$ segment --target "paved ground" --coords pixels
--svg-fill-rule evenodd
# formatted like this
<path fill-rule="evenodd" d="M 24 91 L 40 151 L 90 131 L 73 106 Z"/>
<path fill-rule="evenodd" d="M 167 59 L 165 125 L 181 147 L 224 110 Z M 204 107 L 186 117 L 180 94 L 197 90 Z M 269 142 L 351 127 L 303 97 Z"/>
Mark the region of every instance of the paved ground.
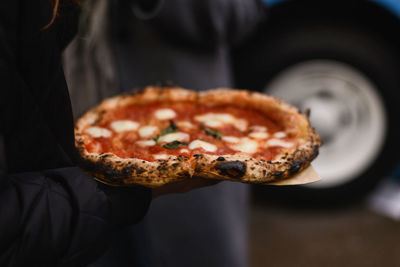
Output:
<path fill-rule="evenodd" d="M 327 210 L 304 209 L 300 210 L 293 208 L 278 206 L 273 203 L 254 204 L 251 215 L 251 253 L 252 267 L 276 266 L 281 267 L 305 266 L 309 267 L 352 266 L 360 266 L 364 267 L 373 266 L 400 266 L 400 222 L 381 216 L 367 209 L 365 205 L 359 204 L 344 208 Z"/>

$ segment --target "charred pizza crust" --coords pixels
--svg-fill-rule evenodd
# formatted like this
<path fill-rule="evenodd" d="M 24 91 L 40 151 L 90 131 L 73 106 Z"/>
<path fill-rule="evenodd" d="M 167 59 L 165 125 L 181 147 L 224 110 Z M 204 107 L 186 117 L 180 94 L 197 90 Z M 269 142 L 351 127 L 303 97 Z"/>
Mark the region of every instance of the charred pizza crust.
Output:
<path fill-rule="evenodd" d="M 81 118 L 77 121 L 75 129 L 75 141 L 83 167 L 99 180 L 108 184 L 118 186 L 138 184 L 149 187 L 156 187 L 194 177 L 201 177 L 211 179 L 238 181 L 248 183 L 266 184 L 289 178 L 305 169 L 318 154 L 321 143 L 320 137 L 316 134 L 305 115 L 300 113 L 298 109 L 276 98 L 262 94 L 243 90 L 217 89 L 201 92 L 192 91 L 179 88 L 165 87 L 147 87 L 142 90 L 104 100 L 101 104 L 90 110 Z M 196 154 L 191 158 L 183 156 L 170 156 L 165 160 L 149 161 L 136 158 L 121 158 L 111 153 L 96 154 L 88 152 L 84 145 L 84 136 L 83 131 L 86 126 L 96 124 L 108 110 L 117 109 L 131 104 L 172 103 L 180 101 L 199 103 L 212 107 L 226 104 L 244 108 L 248 107 L 260 111 L 284 127 L 285 131 L 295 135 L 299 142 L 297 146 L 283 151 L 271 161 L 254 158 L 247 154 L 241 153 L 226 155 Z"/>

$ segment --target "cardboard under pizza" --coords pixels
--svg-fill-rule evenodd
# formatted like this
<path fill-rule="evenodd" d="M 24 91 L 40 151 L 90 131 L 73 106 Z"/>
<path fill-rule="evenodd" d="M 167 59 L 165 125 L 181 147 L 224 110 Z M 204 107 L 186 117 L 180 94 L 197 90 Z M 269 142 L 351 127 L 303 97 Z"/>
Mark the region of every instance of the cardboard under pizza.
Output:
<path fill-rule="evenodd" d="M 298 185 L 316 182 L 322 179 L 320 177 L 318 174 L 311 165 L 310 166 L 306 168 L 306 169 L 292 177 L 291 178 L 280 181 L 269 183 L 267 184 L 270 185 Z"/>

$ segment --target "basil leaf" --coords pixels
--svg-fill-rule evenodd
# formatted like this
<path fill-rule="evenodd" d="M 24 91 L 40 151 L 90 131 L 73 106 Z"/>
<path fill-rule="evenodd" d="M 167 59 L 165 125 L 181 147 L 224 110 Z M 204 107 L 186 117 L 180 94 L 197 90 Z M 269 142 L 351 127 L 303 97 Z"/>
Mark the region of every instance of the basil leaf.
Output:
<path fill-rule="evenodd" d="M 152 138 L 152 140 L 154 140 L 157 145 L 158 142 L 158 138 L 159 140 L 160 135 L 156 135 L 158 136 Z"/>
<path fill-rule="evenodd" d="M 205 127 L 202 125 L 201 124 L 200 128 L 205 131 L 206 134 L 212 136 L 217 139 L 221 139 L 221 133 L 214 129 L 209 128 Z"/>
<path fill-rule="evenodd" d="M 169 149 L 175 149 L 181 146 L 187 146 L 188 144 L 184 142 L 181 142 L 176 140 L 174 141 L 173 141 L 169 143 L 163 145 L 164 148 Z"/>
<path fill-rule="evenodd" d="M 171 121 L 170 119 L 170 125 L 166 128 L 162 130 L 161 135 L 164 135 L 175 132 L 179 129 L 178 128 L 172 119 Z"/>

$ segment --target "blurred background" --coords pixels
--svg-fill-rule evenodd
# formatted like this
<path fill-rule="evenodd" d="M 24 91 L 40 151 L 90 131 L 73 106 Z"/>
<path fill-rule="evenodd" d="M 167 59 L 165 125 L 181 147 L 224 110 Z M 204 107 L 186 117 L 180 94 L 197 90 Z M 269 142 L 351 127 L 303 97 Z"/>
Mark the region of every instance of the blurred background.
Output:
<path fill-rule="evenodd" d="M 345 202 L 359 197 L 376 186 L 379 180 L 390 173 L 398 160 L 396 154 L 398 134 L 399 95 L 400 31 L 400 1 L 375 1 L 266 1 L 268 8 L 268 18 L 255 39 L 236 53 L 236 76 L 238 86 L 269 93 L 282 98 L 304 110 L 311 109 L 310 121 L 322 138 L 324 144 L 314 166 L 323 178 L 321 182 L 294 190 L 290 195 L 303 200 L 308 199 L 331 202 Z"/>
<path fill-rule="evenodd" d="M 400 1 L 383 0 L 339 1 L 265 0 L 268 10 L 268 18 L 248 45 L 234 51 L 237 86 L 268 93 L 280 97 L 297 106 L 303 111 L 311 109 L 310 121 L 322 138 L 324 143 L 319 156 L 313 164 L 323 181 L 305 186 L 282 188 L 253 187 L 253 202 L 251 220 L 251 254 L 252 266 L 400 266 L 400 260 L 400 173 L 398 163 L 399 112 L 400 48 Z"/>

